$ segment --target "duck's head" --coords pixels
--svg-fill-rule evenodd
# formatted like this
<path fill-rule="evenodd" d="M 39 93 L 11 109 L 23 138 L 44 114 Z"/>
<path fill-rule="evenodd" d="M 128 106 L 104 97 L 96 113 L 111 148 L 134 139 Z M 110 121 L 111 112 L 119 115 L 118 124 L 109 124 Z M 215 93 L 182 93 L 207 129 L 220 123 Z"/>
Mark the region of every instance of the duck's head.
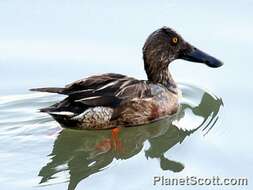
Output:
<path fill-rule="evenodd" d="M 160 73 L 162 73 L 167 70 L 169 63 L 177 59 L 183 59 L 188 61 L 206 64 L 208 66 L 214 68 L 219 67 L 224 64 L 219 60 L 198 49 L 189 43 L 185 41 L 182 37 L 173 30 L 167 27 L 164 27 L 157 30 L 150 35 L 146 41 L 143 50 L 143 54 L 145 69 L 148 75 L 149 80 L 156 82 L 160 81 L 156 81 L 159 77 Z"/>

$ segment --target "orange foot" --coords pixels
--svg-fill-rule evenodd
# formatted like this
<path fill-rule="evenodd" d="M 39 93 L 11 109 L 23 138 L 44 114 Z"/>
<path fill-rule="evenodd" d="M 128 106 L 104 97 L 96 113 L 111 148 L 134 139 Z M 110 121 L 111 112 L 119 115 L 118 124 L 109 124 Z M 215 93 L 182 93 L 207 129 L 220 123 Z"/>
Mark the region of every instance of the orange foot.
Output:
<path fill-rule="evenodd" d="M 122 152 L 123 150 L 122 144 L 119 138 L 119 136 L 120 128 L 113 128 L 112 131 L 112 146 L 113 146 L 115 151 L 118 152 Z"/>

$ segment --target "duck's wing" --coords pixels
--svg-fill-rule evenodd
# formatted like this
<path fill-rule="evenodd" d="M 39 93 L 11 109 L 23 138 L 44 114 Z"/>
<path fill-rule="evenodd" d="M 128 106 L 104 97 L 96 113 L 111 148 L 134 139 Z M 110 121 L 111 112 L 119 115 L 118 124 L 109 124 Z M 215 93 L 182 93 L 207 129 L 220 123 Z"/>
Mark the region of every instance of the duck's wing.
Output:
<path fill-rule="evenodd" d="M 107 74 L 99 75 L 95 75 L 90 77 L 79 80 L 69 84 L 62 88 L 57 87 L 53 87 L 39 88 L 29 89 L 32 91 L 46 92 L 51 93 L 56 93 L 70 96 L 75 99 L 81 98 L 85 98 L 104 95 L 102 96 L 114 96 L 116 92 L 125 87 L 129 85 L 137 83 L 139 80 L 119 74 L 109 73 Z"/>
<path fill-rule="evenodd" d="M 108 73 L 110 74 L 96 75 L 83 79 L 79 80 L 67 85 L 63 88 L 43 88 L 31 89 L 34 91 L 46 92 L 63 94 L 68 96 L 65 100 L 47 108 L 40 110 L 46 112 L 56 112 L 69 111 L 73 113 L 79 113 L 90 107 L 101 106 L 107 106 L 113 108 L 120 104 L 122 100 L 135 96 L 141 93 L 140 81 L 136 79 L 128 77 L 124 75 L 116 74 Z M 65 114 L 68 112 L 64 112 Z"/>
<path fill-rule="evenodd" d="M 111 73 L 100 75 L 95 75 L 87 78 L 81 79 L 72 83 L 69 84 L 62 88 L 57 87 L 53 87 L 39 88 L 29 89 L 32 91 L 46 92 L 53 93 L 57 93 L 66 95 L 70 95 L 77 94 L 83 92 L 93 92 L 97 90 L 103 91 L 101 90 L 105 89 L 103 90 L 110 90 L 111 92 L 111 88 L 115 88 L 120 85 L 121 85 L 123 82 L 134 79 L 123 75 Z"/>
<path fill-rule="evenodd" d="M 98 97 L 102 96 L 108 99 L 108 97 L 114 97 L 117 93 L 119 91 L 127 86 L 135 84 L 139 82 L 139 80 L 129 77 L 125 76 L 125 75 L 109 73 L 110 74 L 98 75 L 92 76 L 85 79 L 82 79 L 68 85 L 65 88 L 61 93 L 69 96 L 75 99 L 83 99 L 98 96 Z"/>

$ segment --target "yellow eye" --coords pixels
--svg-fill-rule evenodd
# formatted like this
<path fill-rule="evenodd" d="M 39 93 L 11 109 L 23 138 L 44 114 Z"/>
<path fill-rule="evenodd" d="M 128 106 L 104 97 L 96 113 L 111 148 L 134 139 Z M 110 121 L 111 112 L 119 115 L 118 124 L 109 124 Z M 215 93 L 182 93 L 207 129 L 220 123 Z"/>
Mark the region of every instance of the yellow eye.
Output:
<path fill-rule="evenodd" d="M 172 40 L 172 41 L 175 45 L 178 41 L 178 38 L 177 37 L 173 37 Z"/>

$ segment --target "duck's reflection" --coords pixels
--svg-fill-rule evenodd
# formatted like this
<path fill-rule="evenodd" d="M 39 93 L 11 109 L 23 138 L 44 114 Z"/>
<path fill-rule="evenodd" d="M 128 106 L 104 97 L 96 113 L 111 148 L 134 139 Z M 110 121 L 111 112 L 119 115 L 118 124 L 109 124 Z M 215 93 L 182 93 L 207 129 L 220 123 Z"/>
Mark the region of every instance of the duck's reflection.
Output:
<path fill-rule="evenodd" d="M 217 115 L 222 104 L 221 99 L 216 98 L 204 92 L 199 106 L 193 107 L 187 104 L 182 104 L 180 112 L 172 118 L 164 119 L 148 125 L 130 128 L 121 128 L 118 139 L 120 144 L 115 143 L 112 138 L 110 130 L 98 131 L 81 131 L 65 129 L 61 131 L 61 132 L 55 141 L 53 149 L 50 155 L 50 162 L 40 170 L 39 174 L 42 178 L 41 183 L 45 183 L 51 179 L 55 178 L 56 174 L 65 171 L 69 171 L 69 190 L 74 190 L 78 183 L 83 179 L 91 175 L 100 171 L 104 168 L 112 163 L 113 159 L 127 159 L 139 153 L 142 149 L 145 141 L 149 141 L 150 147 L 145 152 L 146 158 L 158 158 L 160 161 L 160 167 L 164 170 L 170 170 L 174 172 L 180 172 L 185 167 L 182 163 L 170 160 L 163 155 L 170 149 L 170 148 L 179 143 L 183 142 L 185 138 L 197 130 L 199 128 L 189 131 L 179 129 L 171 123 L 174 120 L 178 120 L 184 117 L 186 109 L 191 109 L 192 113 L 203 118 L 203 122 L 199 125 L 201 126 L 208 120 L 213 120 Z M 209 128 L 205 124 L 204 128 Z M 210 125 L 211 121 L 206 124 Z"/>

